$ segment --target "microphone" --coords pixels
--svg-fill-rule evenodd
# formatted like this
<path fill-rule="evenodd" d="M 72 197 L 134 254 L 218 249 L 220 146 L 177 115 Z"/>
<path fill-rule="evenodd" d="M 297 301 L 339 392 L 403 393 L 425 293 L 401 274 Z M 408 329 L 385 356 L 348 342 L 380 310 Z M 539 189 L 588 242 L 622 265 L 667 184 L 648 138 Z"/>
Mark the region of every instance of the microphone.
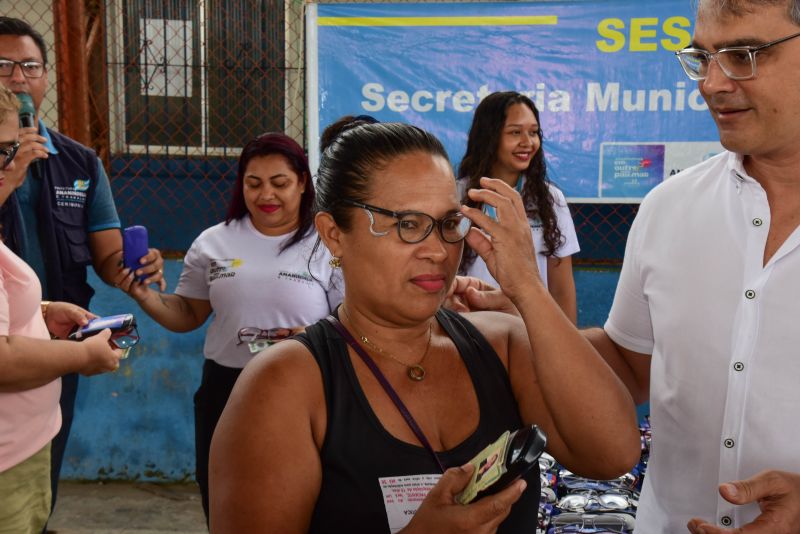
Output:
<path fill-rule="evenodd" d="M 17 97 L 21 105 L 21 108 L 19 112 L 19 119 L 20 127 L 24 128 L 36 126 L 35 114 L 35 109 L 31 95 L 26 93 L 17 93 Z"/>
<path fill-rule="evenodd" d="M 17 97 L 21 105 L 19 113 L 19 123 L 21 128 L 36 127 L 35 109 L 31 95 L 27 93 L 17 93 Z M 36 178 L 40 178 L 40 173 L 38 160 L 34 159 L 31 163 L 29 168 L 32 174 Z"/>

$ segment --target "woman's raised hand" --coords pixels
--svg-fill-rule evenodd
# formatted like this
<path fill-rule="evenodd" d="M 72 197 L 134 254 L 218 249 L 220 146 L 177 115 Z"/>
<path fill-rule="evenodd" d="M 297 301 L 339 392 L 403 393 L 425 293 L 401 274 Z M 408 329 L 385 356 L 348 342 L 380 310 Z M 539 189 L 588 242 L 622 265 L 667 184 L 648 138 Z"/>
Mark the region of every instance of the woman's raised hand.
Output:
<path fill-rule="evenodd" d="M 540 279 L 528 219 L 522 199 L 517 191 L 501 180 L 483 177 L 480 182 L 482 189 L 469 189 L 468 194 L 472 200 L 493 206 L 497 217 L 497 221 L 479 209 L 463 206 L 462 211 L 478 228 L 473 227 L 465 240 L 485 262 L 490 272 L 506 294 L 513 300 L 518 294 L 522 285 Z"/>

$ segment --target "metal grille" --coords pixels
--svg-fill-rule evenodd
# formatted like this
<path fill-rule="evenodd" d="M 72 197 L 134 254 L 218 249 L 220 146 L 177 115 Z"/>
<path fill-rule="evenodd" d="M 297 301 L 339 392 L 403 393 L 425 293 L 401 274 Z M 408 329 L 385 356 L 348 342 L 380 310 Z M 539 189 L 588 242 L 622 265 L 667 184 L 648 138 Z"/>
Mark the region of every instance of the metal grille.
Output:
<path fill-rule="evenodd" d="M 264 131 L 282 131 L 305 144 L 304 3 L 298 0 L 55 0 L 18 0 L 6 13 L 26 20 L 42 33 L 50 46 L 50 89 L 42 111 L 46 123 L 95 148 L 105 163 L 123 225 L 140 224 L 148 227 L 152 246 L 181 255 L 202 230 L 222 220 L 227 207 L 239 149 L 249 139 Z M 615 264 L 621 262 L 627 233 L 639 205 L 613 204 L 572 204 L 572 210 L 582 250 L 574 259 L 578 264 Z M 85 50 L 84 63 L 75 60 L 74 50 Z"/>

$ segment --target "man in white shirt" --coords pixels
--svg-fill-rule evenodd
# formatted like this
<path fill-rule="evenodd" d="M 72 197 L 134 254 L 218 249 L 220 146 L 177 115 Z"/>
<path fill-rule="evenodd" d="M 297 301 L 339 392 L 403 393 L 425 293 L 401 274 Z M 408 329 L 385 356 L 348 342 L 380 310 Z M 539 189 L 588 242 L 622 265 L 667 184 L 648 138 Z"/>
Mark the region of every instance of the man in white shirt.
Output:
<path fill-rule="evenodd" d="M 626 383 L 637 403 L 650 399 L 653 446 L 637 517 L 637 534 L 681 532 L 687 524 L 693 534 L 800 532 L 800 326 L 800 87 L 800 0 L 700 0 L 692 45 L 677 54 L 688 76 L 696 81 L 718 128 L 721 142 L 728 151 L 683 172 L 655 188 L 643 202 L 629 236 L 619 285 L 605 330 L 590 330 L 587 335 Z"/>
<path fill-rule="evenodd" d="M 650 400 L 653 443 L 636 521 L 636 534 L 671 534 L 688 530 L 694 534 L 776 534 L 800 532 L 800 296 L 800 19 L 800 0 L 700 0 L 692 46 L 677 53 L 688 76 L 697 81 L 727 151 L 662 183 L 645 198 L 629 235 L 621 276 L 606 328 L 589 330 L 585 333 L 627 385 L 637 403 Z M 463 278 L 453 287 L 457 308 L 513 310 L 505 296 L 473 280 Z"/>

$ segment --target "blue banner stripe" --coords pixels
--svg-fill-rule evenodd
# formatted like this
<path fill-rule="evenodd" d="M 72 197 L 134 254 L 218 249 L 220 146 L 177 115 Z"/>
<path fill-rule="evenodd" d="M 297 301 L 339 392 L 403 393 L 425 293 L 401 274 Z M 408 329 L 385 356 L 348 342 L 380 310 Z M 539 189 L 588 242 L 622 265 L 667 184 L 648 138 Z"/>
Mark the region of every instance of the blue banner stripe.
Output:
<path fill-rule="evenodd" d="M 449 27 L 466 26 L 515 26 L 538 25 L 557 25 L 558 17 L 554 15 L 546 15 L 542 16 L 464 16 L 442 17 L 319 17 L 318 26 L 392 27 L 431 26 Z"/>

